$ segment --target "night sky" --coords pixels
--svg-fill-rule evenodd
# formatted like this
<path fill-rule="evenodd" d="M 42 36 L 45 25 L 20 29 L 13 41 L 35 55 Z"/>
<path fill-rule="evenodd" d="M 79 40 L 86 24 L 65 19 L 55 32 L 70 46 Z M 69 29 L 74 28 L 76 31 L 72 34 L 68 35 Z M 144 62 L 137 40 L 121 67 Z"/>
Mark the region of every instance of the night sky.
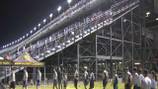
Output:
<path fill-rule="evenodd" d="M 66 0 L 0 0 L 0 47 L 4 46 L 3 45 L 15 40 L 24 35 L 28 32 L 33 29 L 33 27 L 38 25 L 38 23 L 42 21 L 45 17 L 48 17 L 51 12 L 54 12 L 58 6 L 64 4 L 62 3 L 66 3 Z"/>

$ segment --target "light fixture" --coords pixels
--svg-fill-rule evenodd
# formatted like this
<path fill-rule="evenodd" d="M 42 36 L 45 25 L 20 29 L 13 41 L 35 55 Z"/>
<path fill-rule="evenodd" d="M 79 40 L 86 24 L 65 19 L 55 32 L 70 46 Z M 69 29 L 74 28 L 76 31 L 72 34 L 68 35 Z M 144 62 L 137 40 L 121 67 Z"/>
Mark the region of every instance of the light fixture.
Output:
<path fill-rule="evenodd" d="M 34 31 L 38 30 L 36 29 L 38 28 L 34 27 Z"/>
<path fill-rule="evenodd" d="M 148 11 L 147 13 L 146 11 L 146 17 L 150 17 L 148 16 L 152 13 Z"/>
<path fill-rule="evenodd" d="M 67 2 L 69 5 L 72 1 L 73 0 L 67 0 Z"/>
<path fill-rule="evenodd" d="M 25 37 L 26 36 L 21 37 L 24 39 Z"/>
<path fill-rule="evenodd" d="M 31 30 L 30 33 L 31 34 L 34 32 Z"/>
<path fill-rule="evenodd" d="M 44 18 L 43 23 L 46 23 L 46 19 L 45 20 Z"/>
<path fill-rule="evenodd" d="M 53 48 L 52 51 L 55 51 L 55 48 Z"/>
<path fill-rule="evenodd" d="M 158 18 L 154 19 L 157 21 L 158 21 Z"/>
<path fill-rule="evenodd" d="M 42 26 L 40 25 L 42 24 L 38 24 L 38 27 Z"/>
<path fill-rule="evenodd" d="M 51 51 L 49 50 L 47 50 L 48 55 Z"/>
<path fill-rule="evenodd" d="M 53 17 L 53 13 L 52 12 L 49 16 L 51 19 Z"/>
<path fill-rule="evenodd" d="M 27 33 L 26 36 L 27 37 L 30 35 Z"/>
<path fill-rule="evenodd" d="M 58 12 L 60 12 L 62 8 L 60 5 L 57 9 Z"/>
<path fill-rule="evenodd" d="M 123 22 L 127 22 L 127 19 L 124 19 Z"/>
<path fill-rule="evenodd" d="M 14 43 L 15 42 L 12 42 L 12 46 Z"/>

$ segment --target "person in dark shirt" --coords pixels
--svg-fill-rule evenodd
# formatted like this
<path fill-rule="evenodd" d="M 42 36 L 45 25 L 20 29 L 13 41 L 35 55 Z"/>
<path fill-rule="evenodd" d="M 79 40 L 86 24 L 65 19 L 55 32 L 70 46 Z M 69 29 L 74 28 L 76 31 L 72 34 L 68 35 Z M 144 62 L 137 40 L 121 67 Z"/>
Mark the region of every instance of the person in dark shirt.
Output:
<path fill-rule="evenodd" d="M 62 89 L 62 83 L 61 85 L 62 77 L 62 71 L 60 67 L 58 67 L 58 73 L 57 71 L 58 77 L 58 88 L 61 89 Z"/>
<path fill-rule="evenodd" d="M 116 73 L 113 80 L 113 89 L 118 89 L 118 75 Z"/>
<path fill-rule="evenodd" d="M 90 77 L 90 88 L 88 89 L 94 89 L 94 84 L 95 76 L 93 72 L 91 72 Z"/>
<path fill-rule="evenodd" d="M 105 89 L 108 82 L 108 73 L 105 69 L 103 72 L 103 89 Z"/>

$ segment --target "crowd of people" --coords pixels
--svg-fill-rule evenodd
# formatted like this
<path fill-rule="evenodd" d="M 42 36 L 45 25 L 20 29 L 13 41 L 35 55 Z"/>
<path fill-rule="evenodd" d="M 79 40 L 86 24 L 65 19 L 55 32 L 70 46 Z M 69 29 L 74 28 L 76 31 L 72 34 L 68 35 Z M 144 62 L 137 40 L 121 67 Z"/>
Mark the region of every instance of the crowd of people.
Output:
<path fill-rule="evenodd" d="M 131 72 L 127 69 L 126 69 L 124 74 L 123 74 L 121 78 L 122 78 L 122 82 L 124 83 L 124 89 L 157 89 L 157 77 L 155 71 L 150 71 L 150 72 L 146 69 L 142 70 L 135 68 L 134 69 L 130 71 L 133 71 Z M 89 89 L 94 89 L 95 86 L 96 76 L 93 70 L 88 71 L 88 67 L 86 66 L 85 65 L 83 75 L 79 74 L 79 73 L 78 69 L 75 70 L 73 78 L 74 87 L 75 89 L 79 89 L 79 84 L 78 86 L 79 81 L 83 81 L 83 83 L 84 89 L 88 89 L 88 85 L 89 85 Z M 67 71 L 62 67 L 58 67 L 53 69 L 53 89 L 67 89 L 68 81 L 69 81 L 68 78 Z M 113 77 L 109 77 L 110 71 L 108 72 L 105 68 L 102 73 L 102 85 L 103 89 L 108 89 L 107 83 L 111 81 L 113 86 L 113 89 L 118 89 L 119 85 L 118 85 L 120 78 L 117 73 L 113 74 Z M 28 89 L 28 84 L 29 86 L 28 79 L 28 73 L 26 68 L 24 68 L 23 73 L 23 89 Z M 36 89 L 40 89 L 41 82 L 42 78 L 42 74 L 40 70 L 41 69 L 37 69 L 36 82 Z M 10 83 L 10 89 L 15 89 L 16 82 L 15 73 L 13 70 L 12 75 L 12 80 Z"/>

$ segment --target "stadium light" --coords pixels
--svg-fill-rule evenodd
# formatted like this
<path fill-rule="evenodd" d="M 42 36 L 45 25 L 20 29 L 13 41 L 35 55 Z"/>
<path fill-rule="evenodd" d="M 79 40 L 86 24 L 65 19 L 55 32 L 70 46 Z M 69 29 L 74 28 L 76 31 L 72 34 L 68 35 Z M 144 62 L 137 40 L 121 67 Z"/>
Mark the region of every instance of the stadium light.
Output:
<path fill-rule="evenodd" d="M 157 21 L 158 21 L 158 18 L 154 19 Z"/>
<path fill-rule="evenodd" d="M 25 39 L 25 36 L 21 37 L 24 39 Z"/>
<path fill-rule="evenodd" d="M 31 30 L 30 33 L 31 34 L 34 32 Z"/>
<path fill-rule="evenodd" d="M 38 30 L 36 29 L 38 28 L 34 27 L 34 31 Z"/>
<path fill-rule="evenodd" d="M 150 17 L 148 16 L 152 13 L 148 11 L 147 13 L 146 11 L 146 17 Z"/>
<path fill-rule="evenodd" d="M 27 37 L 30 35 L 27 33 L 26 36 Z"/>
<path fill-rule="evenodd" d="M 60 12 L 62 8 L 60 5 L 57 9 L 58 12 Z"/>
<path fill-rule="evenodd" d="M 38 24 L 38 27 L 42 26 L 40 25 L 42 24 Z"/>
<path fill-rule="evenodd" d="M 67 3 L 70 4 L 71 4 L 72 0 L 67 0 Z"/>
<path fill-rule="evenodd" d="M 52 39 L 51 35 L 49 38 L 49 41 L 53 40 Z"/>
<path fill-rule="evenodd" d="M 49 16 L 51 19 L 53 17 L 53 13 L 52 12 Z"/>
<path fill-rule="evenodd" d="M 47 50 L 48 55 L 50 53 L 52 52 L 49 50 Z"/>
<path fill-rule="evenodd" d="M 127 22 L 127 19 L 124 19 L 123 22 Z"/>
<path fill-rule="evenodd" d="M 46 19 L 45 20 L 44 18 L 43 23 L 46 23 Z"/>
<path fill-rule="evenodd" d="M 55 51 L 55 48 L 53 48 L 52 51 Z"/>

